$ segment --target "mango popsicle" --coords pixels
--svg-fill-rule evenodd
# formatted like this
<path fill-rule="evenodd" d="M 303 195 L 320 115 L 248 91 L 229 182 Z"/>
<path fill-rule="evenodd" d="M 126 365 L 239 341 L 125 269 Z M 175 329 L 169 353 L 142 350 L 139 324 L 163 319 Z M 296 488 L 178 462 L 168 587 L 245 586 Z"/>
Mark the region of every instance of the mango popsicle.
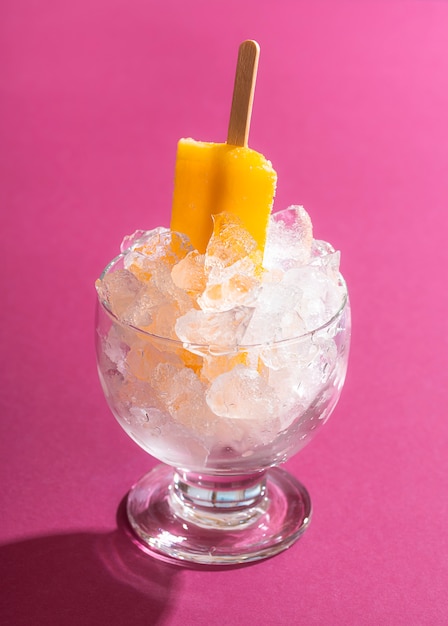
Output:
<path fill-rule="evenodd" d="M 253 41 L 247 41 L 240 45 L 228 133 L 227 143 L 202 142 L 191 139 L 181 139 L 178 144 L 171 222 L 171 230 L 187 234 L 195 248 L 203 254 L 213 230 L 212 215 L 226 211 L 239 217 L 242 224 L 254 238 L 262 253 L 265 245 L 267 226 L 275 195 L 277 176 L 270 162 L 261 154 L 247 146 L 259 52 L 259 45 Z"/>

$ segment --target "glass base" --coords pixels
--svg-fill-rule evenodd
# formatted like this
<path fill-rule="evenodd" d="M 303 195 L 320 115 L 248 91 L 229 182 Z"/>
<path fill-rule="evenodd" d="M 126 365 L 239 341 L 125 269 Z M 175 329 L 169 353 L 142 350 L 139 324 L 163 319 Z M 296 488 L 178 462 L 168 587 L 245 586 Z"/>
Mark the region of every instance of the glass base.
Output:
<path fill-rule="evenodd" d="M 247 476 L 207 476 L 183 472 L 161 464 L 140 479 L 129 492 L 127 502 L 127 516 L 140 546 L 154 556 L 169 561 L 213 565 L 234 565 L 268 558 L 290 547 L 308 527 L 311 517 L 311 503 L 307 490 L 287 472 L 279 468 L 272 468 L 264 472 Z"/>

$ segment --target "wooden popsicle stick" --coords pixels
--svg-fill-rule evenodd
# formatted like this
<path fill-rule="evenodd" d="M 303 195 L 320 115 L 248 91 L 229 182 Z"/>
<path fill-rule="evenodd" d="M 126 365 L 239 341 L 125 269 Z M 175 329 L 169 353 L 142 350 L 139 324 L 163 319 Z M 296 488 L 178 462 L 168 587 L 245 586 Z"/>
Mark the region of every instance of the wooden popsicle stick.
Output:
<path fill-rule="evenodd" d="M 242 43 L 239 48 L 231 110 L 228 130 L 227 143 L 231 145 L 247 147 L 257 72 L 260 48 L 257 42 L 252 40 L 247 40 Z"/>

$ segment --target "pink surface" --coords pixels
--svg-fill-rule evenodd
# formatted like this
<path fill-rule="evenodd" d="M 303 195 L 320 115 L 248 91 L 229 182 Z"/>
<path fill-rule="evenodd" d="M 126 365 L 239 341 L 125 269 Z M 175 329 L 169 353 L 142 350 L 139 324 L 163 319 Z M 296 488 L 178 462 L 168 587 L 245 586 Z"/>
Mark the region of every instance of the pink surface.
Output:
<path fill-rule="evenodd" d="M 446 243 L 448 226 L 448 3 L 438 1 L 345 2 L 228 0 L 224 3 L 196 0 L 153 2 L 138 0 L 5 0 L 0 9 L 0 193 L 3 260 L 1 322 L 2 369 L 1 398 L 1 623 L 6 625 L 97 624 L 211 624 L 440 625 L 448 623 L 448 432 Z M 117 527 L 116 512 L 130 484 L 156 463 L 127 438 L 109 413 L 97 380 L 93 343 L 94 280 L 117 249 L 123 234 L 168 223 L 176 142 L 181 135 L 216 141 L 225 139 L 237 47 L 244 38 L 257 38 L 262 50 L 250 144 L 272 159 L 280 177 L 276 208 L 302 202 L 313 216 L 316 237 L 331 240 L 343 253 L 342 267 L 351 291 L 354 330 L 349 376 L 340 404 L 319 437 L 286 465 L 311 491 L 315 514 L 310 529 L 292 549 L 264 563 L 225 571 L 195 571 L 163 565 L 135 551 Z"/>

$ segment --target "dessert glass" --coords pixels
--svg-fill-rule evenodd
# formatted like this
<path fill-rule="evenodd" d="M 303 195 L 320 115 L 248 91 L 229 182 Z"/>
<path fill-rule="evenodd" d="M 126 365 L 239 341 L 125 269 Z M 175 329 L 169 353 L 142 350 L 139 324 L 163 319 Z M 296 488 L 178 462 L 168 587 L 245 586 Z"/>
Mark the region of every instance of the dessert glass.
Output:
<path fill-rule="evenodd" d="M 127 434 L 150 455 L 162 462 L 132 486 L 127 498 L 127 515 L 137 542 L 145 550 L 155 556 L 170 561 L 214 565 L 237 564 L 267 558 L 287 548 L 297 540 L 308 526 L 311 518 L 310 496 L 304 486 L 279 466 L 306 445 L 331 414 L 339 398 L 346 374 L 350 337 L 350 307 L 345 283 L 339 275 L 339 283 L 344 295 L 339 310 L 332 318 L 315 330 L 290 339 L 257 345 L 230 347 L 190 344 L 149 333 L 117 318 L 102 297 L 97 298 L 96 343 L 99 377 L 110 409 Z M 244 377 L 223 389 L 225 411 L 218 415 L 211 410 L 209 384 L 199 384 L 197 373 L 205 366 L 208 372 L 243 371 Z M 124 268 L 125 253 L 121 253 L 105 269 L 101 277 Z M 254 409 L 246 414 L 247 402 Z"/>

